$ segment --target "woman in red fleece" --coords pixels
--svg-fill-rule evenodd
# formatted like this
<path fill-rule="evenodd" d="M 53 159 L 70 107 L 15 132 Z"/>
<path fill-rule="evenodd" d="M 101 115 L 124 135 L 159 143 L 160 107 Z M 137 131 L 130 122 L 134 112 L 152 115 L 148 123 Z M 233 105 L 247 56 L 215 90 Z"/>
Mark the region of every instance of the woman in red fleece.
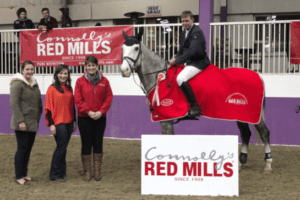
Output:
<path fill-rule="evenodd" d="M 68 179 L 66 175 L 66 157 L 67 147 L 70 140 L 72 134 L 76 129 L 76 120 L 74 100 L 73 91 L 71 85 L 70 72 L 67 65 L 59 65 L 54 74 L 54 82 L 48 89 L 46 95 L 45 111 L 46 119 L 46 124 L 50 127 L 50 131 L 54 136 L 57 146 L 54 152 L 51 165 L 50 174 L 49 176 L 51 180 L 64 182 Z"/>
<path fill-rule="evenodd" d="M 95 180 L 100 181 L 101 179 L 101 168 L 103 153 L 103 139 L 106 126 L 106 115 L 111 105 L 113 97 L 112 91 L 109 82 L 98 69 L 98 59 L 94 56 L 88 56 L 85 61 L 86 71 L 83 76 L 78 79 L 76 83 L 74 96 L 78 114 L 78 127 L 80 132 L 82 145 L 82 150 L 81 152 L 84 171 L 84 181 L 90 181 L 91 177 L 91 153 L 93 147 L 94 168 L 95 176 Z"/>

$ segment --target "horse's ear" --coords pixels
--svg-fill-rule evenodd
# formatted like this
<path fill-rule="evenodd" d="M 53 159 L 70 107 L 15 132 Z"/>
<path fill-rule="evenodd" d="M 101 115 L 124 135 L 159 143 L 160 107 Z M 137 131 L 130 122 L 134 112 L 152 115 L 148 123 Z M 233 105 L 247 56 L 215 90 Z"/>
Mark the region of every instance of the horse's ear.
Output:
<path fill-rule="evenodd" d="M 139 32 L 137 36 L 137 38 L 140 42 L 143 34 L 144 29 L 145 28 L 141 27 Z"/>
<path fill-rule="evenodd" d="M 130 37 L 123 31 L 125 30 L 122 30 L 124 39 L 126 40 Z"/>

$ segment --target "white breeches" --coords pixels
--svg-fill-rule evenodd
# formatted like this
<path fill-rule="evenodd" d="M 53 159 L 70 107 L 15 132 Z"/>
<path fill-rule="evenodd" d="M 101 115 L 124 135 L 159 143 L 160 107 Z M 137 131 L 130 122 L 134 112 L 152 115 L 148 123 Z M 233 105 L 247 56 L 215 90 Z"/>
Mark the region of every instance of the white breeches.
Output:
<path fill-rule="evenodd" d="M 177 82 L 180 87 L 183 82 L 186 82 L 202 71 L 202 70 L 199 69 L 193 66 L 185 66 L 183 70 L 178 74 L 177 78 Z"/>

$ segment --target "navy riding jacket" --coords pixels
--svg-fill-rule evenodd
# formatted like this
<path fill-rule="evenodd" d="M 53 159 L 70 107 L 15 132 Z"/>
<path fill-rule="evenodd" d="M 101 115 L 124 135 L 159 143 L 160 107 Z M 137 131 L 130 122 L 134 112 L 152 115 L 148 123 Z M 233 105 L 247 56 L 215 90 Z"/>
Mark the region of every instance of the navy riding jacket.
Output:
<path fill-rule="evenodd" d="M 176 56 L 176 64 L 185 64 L 191 66 L 193 66 L 199 69 L 203 70 L 210 64 L 210 60 L 207 56 L 206 49 L 206 43 L 203 32 L 202 31 L 198 26 L 194 25 L 193 24 L 186 38 L 185 37 L 185 30 L 183 31 L 180 37 L 180 47 L 178 52 Z"/>

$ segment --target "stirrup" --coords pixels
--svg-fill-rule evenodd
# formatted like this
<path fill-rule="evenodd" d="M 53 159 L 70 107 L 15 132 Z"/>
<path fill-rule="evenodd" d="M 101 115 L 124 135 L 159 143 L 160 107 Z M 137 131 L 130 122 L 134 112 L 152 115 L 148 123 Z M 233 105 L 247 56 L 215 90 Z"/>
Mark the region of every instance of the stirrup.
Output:
<path fill-rule="evenodd" d="M 197 104 L 196 106 L 194 105 L 195 106 L 191 107 L 192 108 L 188 110 L 188 115 L 186 115 L 190 118 L 194 118 L 202 116 L 201 115 L 201 111 L 199 106 Z M 195 114 L 192 114 L 192 110 L 195 112 L 197 112 L 196 116 Z"/>

